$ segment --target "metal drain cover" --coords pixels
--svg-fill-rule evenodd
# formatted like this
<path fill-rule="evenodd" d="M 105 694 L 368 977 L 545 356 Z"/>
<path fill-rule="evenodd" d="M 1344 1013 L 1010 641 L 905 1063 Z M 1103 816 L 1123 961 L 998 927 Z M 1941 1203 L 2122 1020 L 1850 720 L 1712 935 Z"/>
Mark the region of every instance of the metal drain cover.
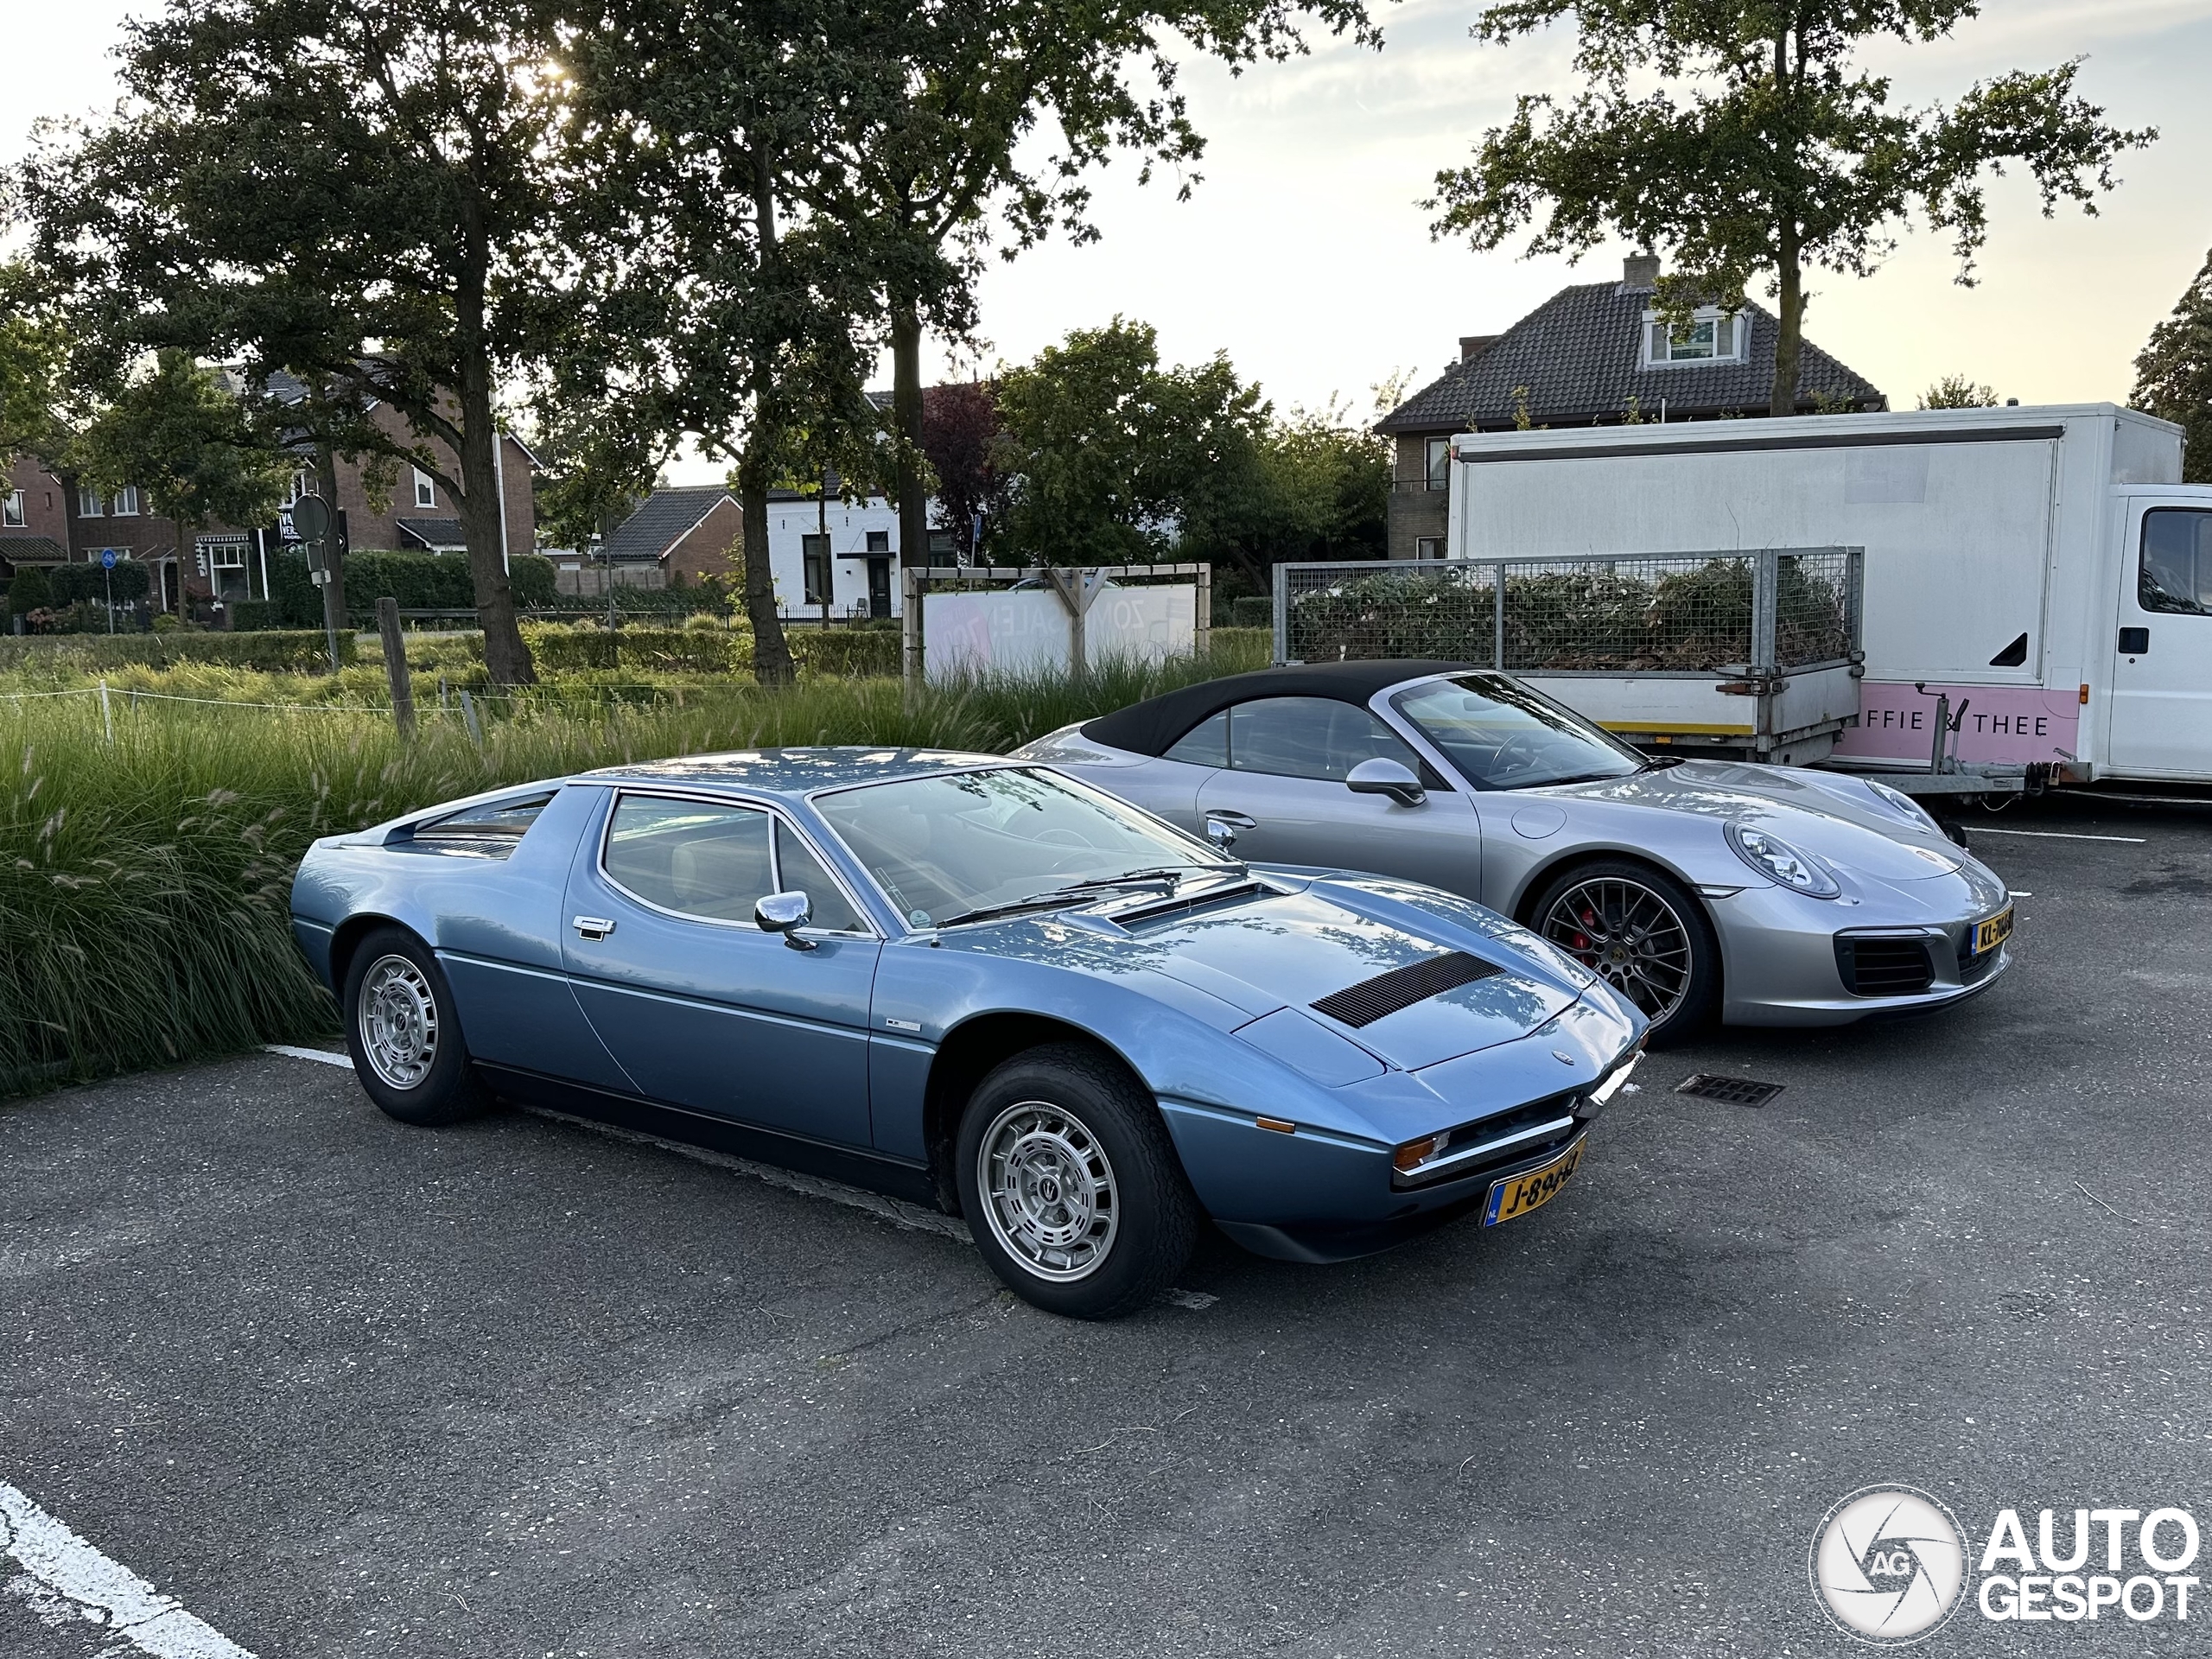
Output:
<path fill-rule="evenodd" d="M 1677 1087 L 1677 1092 L 1721 1103 L 1756 1108 L 1768 1104 L 1783 1091 L 1784 1085 L 1764 1083 L 1750 1079 L 1694 1073 Z"/>

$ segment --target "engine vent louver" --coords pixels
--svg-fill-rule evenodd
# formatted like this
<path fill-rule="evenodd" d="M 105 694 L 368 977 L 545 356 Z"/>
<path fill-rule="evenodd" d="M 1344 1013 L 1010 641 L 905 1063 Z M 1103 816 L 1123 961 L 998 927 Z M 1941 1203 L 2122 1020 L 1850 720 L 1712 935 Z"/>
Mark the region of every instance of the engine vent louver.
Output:
<path fill-rule="evenodd" d="M 1312 1003 L 1313 1009 L 1349 1027 L 1362 1027 L 1445 991 L 1502 973 L 1500 967 L 1464 952 L 1452 952 L 1394 969 L 1346 988 Z"/>

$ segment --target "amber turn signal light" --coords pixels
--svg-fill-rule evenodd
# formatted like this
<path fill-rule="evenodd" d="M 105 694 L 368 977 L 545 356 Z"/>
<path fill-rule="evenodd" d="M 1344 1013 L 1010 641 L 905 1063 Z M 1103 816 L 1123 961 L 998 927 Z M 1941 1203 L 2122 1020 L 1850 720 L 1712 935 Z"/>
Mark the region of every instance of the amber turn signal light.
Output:
<path fill-rule="evenodd" d="M 1394 1166 L 1400 1173 L 1411 1173 L 1433 1158 L 1440 1148 L 1440 1136 L 1429 1136 L 1402 1144 L 1396 1147 L 1394 1154 Z"/>
<path fill-rule="evenodd" d="M 1295 1134 L 1296 1124 L 1289 1121 L 1258 1115 L 1255 1120 L 1256 1126 L 1261 1128 L 1284 1134 Z"/>

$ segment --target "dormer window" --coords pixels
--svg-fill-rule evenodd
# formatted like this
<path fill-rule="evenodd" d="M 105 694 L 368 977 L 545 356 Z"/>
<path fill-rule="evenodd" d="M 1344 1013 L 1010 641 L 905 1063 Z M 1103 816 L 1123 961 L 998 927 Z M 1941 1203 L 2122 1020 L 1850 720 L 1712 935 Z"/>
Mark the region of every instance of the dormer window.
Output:
<path fill-rule="evenodd" d="M 1647 312 L 1643 324 L 1643 367 L 1743 361 L 1750 330 L 1748 317 L 1714 308 L 1700 308 L 1688 322 L 1669 322 Z"/>

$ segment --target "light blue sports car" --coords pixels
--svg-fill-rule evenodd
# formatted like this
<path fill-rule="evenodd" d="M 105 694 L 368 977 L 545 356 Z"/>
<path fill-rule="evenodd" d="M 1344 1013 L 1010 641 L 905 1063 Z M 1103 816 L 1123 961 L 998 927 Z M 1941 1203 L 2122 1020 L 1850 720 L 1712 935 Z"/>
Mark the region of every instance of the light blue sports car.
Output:
<path fill-rule="evenodd" d="M 1253 866 L 1086 785 L 1034 765 L 935 752 L 792 748 L 626 766 L 489 793 L 313 844 L 291 901 L 298 943 L 340 1001 L 357 1076 L 382 1109 L 411 1124 L 453 1122 L 496 1095 L 533 1102 L 847 1179 L 964 1215 L 986 1262 L 1021 1297 L 1066 1315 L 1109 1318 L 1142 1305 L 1173 1280 L 1204 1217 L 1255 1252 L 1308 1262 L 1373 1252 L 1464 1212 L 1496 1225 L 1548 1202 L 1577 1168 L 1589 1128 L 1637 1061 L 1646 1024 L 1631 1003 L 1559 950 L 1472 902 L 1402 880 Z"/>

